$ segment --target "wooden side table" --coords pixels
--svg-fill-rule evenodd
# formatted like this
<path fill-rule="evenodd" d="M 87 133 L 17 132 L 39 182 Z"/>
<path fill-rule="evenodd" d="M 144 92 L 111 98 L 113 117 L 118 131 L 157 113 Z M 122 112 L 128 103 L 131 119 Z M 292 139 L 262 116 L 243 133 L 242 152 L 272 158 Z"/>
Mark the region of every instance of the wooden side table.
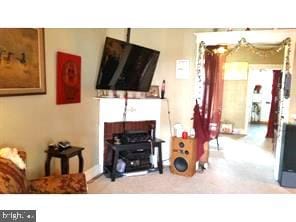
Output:
<path fill-rule="evenodd" d="M 81 173 L 83 172 L 83 168 L 84 162 L 82 155 L 82 150 L 84 150 L 84 148 L 82 147 L 78 147 L 72 146 L 68 148 L 63 150 L 55 149 L 49 149 L 45 151 L 47 154 L 47 156 L 45 164 L 45 175 L 48 176 L 50 175 L 50 166 L 51 158 L 53 157 L 60 158 L 61 160 L 61 173 L 64 174 L 68 174 L 69 172 L 69 158 L 70 158 L 77 155 L 78 156 L 79 164 L 79 173 Z"/>

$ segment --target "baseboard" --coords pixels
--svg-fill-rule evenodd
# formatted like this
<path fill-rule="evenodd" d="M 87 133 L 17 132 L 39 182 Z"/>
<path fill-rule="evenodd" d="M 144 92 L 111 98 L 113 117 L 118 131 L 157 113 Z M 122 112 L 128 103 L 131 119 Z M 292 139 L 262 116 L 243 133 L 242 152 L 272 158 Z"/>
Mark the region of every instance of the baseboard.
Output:
<path fill-rule="evenodd" d="M 104 172 L 100 172 L 100 166 L 101 165 L 97 164 L 96 165 L 92 167 L 84 172 L 86 177 L 86 181 L 89 181 L 93 178 L 102 173 Z"/>
<path fill-rule="evenodd" d="M 241 128 L 234 128 L 232 132 L 230 133 L 226 132 L 228 133 L 224 132 L 220 132 L 220 134 L 227 135 L 247 135 L 247 133 L 245 129 Z"/>
<path fill-rule="evenodd" d="M 234 128 L 233 130 L 233 134 L 236 135 L 247 135 L 247 133 L 245 129 L 241 128 Z"/>
<path fill-rule="evenodd" d="M 259 121 L 257 122 L 249 122 L 249 124 L 256 125 L 267 125 L 268 124 L 268 120 L 267 122 L 265 121 Z"/>

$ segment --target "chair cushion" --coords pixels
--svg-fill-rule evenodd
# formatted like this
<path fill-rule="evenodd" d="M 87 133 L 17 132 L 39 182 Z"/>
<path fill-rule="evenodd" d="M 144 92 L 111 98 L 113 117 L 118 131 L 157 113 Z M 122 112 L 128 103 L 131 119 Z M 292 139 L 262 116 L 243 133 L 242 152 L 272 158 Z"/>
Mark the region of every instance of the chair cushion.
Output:
<path fill-rule="evenodd" d="M 0 193 L 8 193 L 12 194 L 19 193 L 27 193 L 27 184 L 25 176 L 25 171 L 20 169 L 10 160 L 3 158 L 0 157 Z"/>
<path fill-rule="evenodd" d="M 43 177 L 36 179 L 30 181 L 30 193 L 36 193 L 47 194 L 51 193 L 60 194 L 68 194 L 83 193 L 87 193 L 87 187 L 85 175 L 82 173 L 77 173 L 73 174 L 68 174 L 57 176 L 51 176 Z"/>

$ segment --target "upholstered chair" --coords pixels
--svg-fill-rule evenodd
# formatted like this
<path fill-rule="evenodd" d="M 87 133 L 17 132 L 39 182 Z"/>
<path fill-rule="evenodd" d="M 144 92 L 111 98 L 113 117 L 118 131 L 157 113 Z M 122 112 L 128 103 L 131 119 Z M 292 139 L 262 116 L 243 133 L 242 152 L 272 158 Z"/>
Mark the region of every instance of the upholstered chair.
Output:
<path fill-rule="evenodd" d="M 87 193 L 87 185 L 85 176 L 83 173 L 67 174 L 63 175 L 55 176 L 42 177 L 37 179 L 29 180 L 26 179 L 26 174 L 25 170 L 20 169 L 10 160 L 0 157 L 0 193 L 21 194 L 35 194 L 39 193 L 44 194 L 68 194 Z M 26 153 L 23 151 L 19 151 L 19 154 L 26 163 Z"/>

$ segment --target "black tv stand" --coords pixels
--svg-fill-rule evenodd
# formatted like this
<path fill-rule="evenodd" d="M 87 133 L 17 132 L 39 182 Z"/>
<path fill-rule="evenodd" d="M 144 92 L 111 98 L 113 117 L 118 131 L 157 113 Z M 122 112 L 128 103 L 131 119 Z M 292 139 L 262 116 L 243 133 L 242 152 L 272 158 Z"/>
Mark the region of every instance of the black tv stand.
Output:
<path fill-rule="evenodd" d="M 116 144 L 111 140 L 106 140 L 105 142 L 107 146 L 107 148 L 111 150 L 112 152 L 112 165 L 110 166 L 104 166 L 104 170 L 106 175 L 110 176 L 111 180 L 111 181 L 115 181 L 116 178 L 122 176 L 122 174 L 118 173 L 116 169 L 117 164 L 119 157 L 119 153 L 123 151 L 133 151 L 140 149 L 147 150 L 151 150 L 151 142 L 152 144 L 152 149 L 153 153 L 155 152 L 155 148 L 158 148 L 158 153 L 157 162 L 158 166 L 157 167 L 160 174 L 164 173 L 163 172 L 162 150 L 161 145 L 164 141 L 157 138 L 150 142 L 135 143 L 125 144 Z"/>

